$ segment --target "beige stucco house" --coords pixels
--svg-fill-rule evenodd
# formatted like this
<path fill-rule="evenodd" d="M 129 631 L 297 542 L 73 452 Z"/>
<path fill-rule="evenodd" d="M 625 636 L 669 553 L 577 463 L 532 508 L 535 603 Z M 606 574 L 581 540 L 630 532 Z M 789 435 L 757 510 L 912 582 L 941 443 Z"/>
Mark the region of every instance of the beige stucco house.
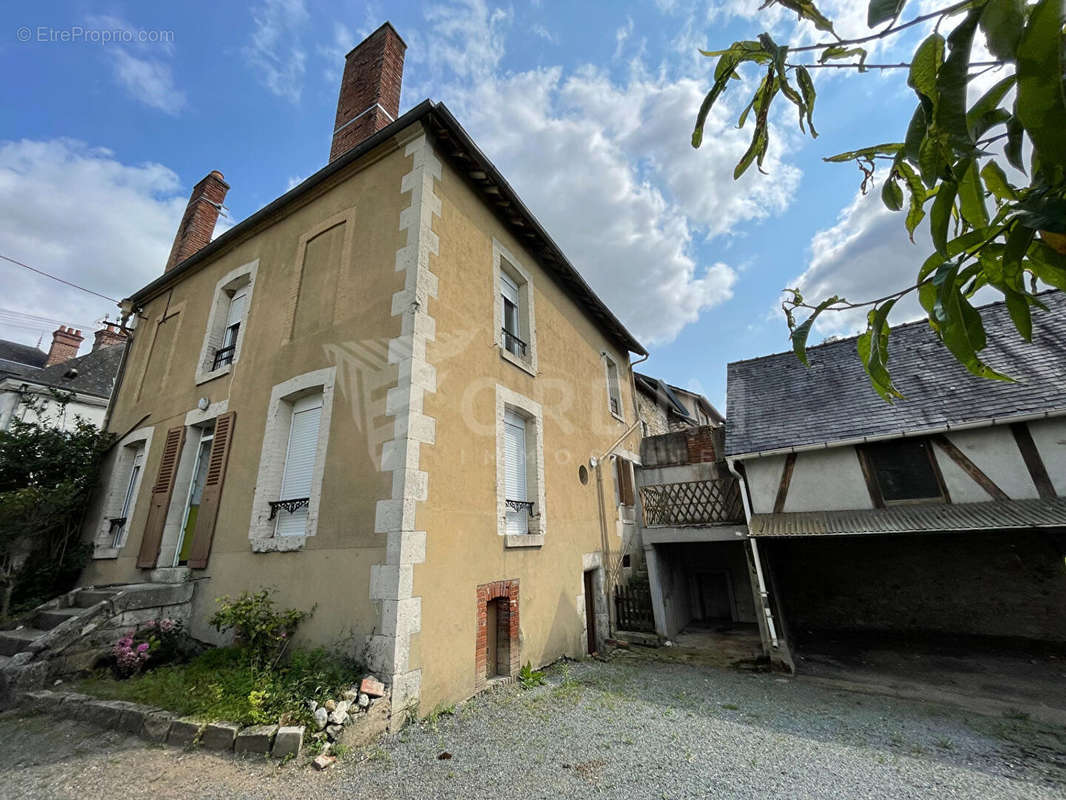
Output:
<path fill-rule="evenodd" d="M 96 554 L 83 582 L 99 584 L 174 578 L 173 567 L 188 567 L 196 584 L 190 629 L 206 640 L 216 596 L 273 586 L 282 605 L 317 610 L 299 634 L 309 643 L 341 647 L 364 657 L 393 687 L 393 707 L 432 707 L 469 696 L 494 678 L 565 655 L 580 656 L 608 634 L 606 590 L 622 559 L 624 508 L 614 487 L 616 455 L 638 460 L 640 434 L 629 354 L 646 352 L 607 309 L 445 107 L 429 100 L 398 116 L 404 43 L 387 23 L 347 56 L 329 165 L 211 242 L 226 185 L 215 171 L 195 187 L 165 273 L 124 301 L 132 336 L 107 424 L 119 437 L 90 527 Z"/>

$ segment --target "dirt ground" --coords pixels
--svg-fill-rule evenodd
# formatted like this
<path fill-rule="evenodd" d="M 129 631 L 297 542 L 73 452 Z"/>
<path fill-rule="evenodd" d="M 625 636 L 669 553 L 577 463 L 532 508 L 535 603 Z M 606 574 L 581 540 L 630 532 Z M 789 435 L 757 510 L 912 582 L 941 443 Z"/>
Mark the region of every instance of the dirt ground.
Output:
<path fill-rule="evenodd" d="M 67 798 L 83 800 L 198 798 L 375 798 L 499 798 L 504 790 L 509 798 L 812 798 L 956 798 L 1061 800 L 1066 794 L 1066 729 L 1036 722 L 1019 713 L 985 716 L 946 706 L 841 691 L 774 674 L 737 671 L 619 651 L 608 661 L 566 662 L 551 669 L 546 684 L 529 690 L 515 684 L 491 690 L 457 707 L 441 709 L 378 745 L 345 755 L 335 768 L 319 774 L 303 763 L 278 764 L 157 746 L 70 720 L 10 712 L 0 715 L 0 795 L 4 798 Z"/>

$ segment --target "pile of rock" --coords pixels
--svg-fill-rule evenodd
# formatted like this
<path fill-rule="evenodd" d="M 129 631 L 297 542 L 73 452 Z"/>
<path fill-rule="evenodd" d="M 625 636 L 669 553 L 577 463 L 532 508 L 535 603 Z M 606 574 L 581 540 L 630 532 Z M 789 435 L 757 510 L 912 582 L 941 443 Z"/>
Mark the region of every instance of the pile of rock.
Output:
<path fill-rule="evenodd" d="M 352 686 L 336 699 L 330 698 L 320 704 L 312 699 L 307 703 L 313 715 L 315 731 L 311 736 L 322 744 L 322 755 L 315 760 L 315 766 L 321 769 L 330 766 L 334 759 L 330 753 L 335 746 L 358 747 L 367 744 L 383 732 L 390 714 L 390 704 L 384 684 L 372 675 L 364 677 L 358 687 Z"/>

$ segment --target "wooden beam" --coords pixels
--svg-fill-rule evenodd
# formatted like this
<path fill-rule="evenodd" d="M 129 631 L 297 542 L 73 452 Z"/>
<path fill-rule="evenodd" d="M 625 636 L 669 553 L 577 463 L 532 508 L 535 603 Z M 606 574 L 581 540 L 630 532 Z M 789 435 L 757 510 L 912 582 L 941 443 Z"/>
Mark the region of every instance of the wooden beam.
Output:
<path fill-rule="evenodd" d="M 884 508 L 885 504 L 868 455 L 861 447 L 856 447 L 855 450 L 871 500 L 872 505 L 876 508 Z"/>
<path fill-rule="evenodd" d="M 1010 500 L 1009 496 L 1001 489 L 955 445 L 943 433 L 930 438 L 965 472 L 987 493 L 995 500 Z"/>
<path fill-rule="evenodd" d="M 777 493 L 775 500 L 773 513 L 778 514 L 783 512 L 793 472 L 796 459 L 796 452 L 790 452 L 786 456 L 780 481 Z"/>
<path fill-rule="evenodd" d="M 1011 431 L 1031 477 L 1041 499 L 1056 499 L 1057 494 L 1026 422 L 1010 424 Z"/>

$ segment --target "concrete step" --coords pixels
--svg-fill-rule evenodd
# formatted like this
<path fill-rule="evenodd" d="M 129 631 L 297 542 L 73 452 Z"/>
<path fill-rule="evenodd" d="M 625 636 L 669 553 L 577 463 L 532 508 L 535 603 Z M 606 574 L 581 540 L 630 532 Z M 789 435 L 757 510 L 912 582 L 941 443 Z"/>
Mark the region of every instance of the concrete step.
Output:
<path fill-rule="evenodd" d="M 30 644 L 46 632 L 35 628 L 23 628 L 16 630 L 0 631 L 0 655 L 12 656 L 18 653 L 29 649 Z"/>
<path fill-rule="evenodd" d="M 114 596 L 118 592 L 103 590 L 80 590 L 75 597 L 75 603 L 77 607 L 84 609 L 92 606 L 99 602 L 106 600 Z"/>
<path fill-rule="evenodd" d="M 84 613 L 85 609 L 80 607 L 76 607 L 53 609 L 39 612 L 34 619 L 34 624 L 39 628 L 43 630 L 50 630 L 63 623 Z"/>

